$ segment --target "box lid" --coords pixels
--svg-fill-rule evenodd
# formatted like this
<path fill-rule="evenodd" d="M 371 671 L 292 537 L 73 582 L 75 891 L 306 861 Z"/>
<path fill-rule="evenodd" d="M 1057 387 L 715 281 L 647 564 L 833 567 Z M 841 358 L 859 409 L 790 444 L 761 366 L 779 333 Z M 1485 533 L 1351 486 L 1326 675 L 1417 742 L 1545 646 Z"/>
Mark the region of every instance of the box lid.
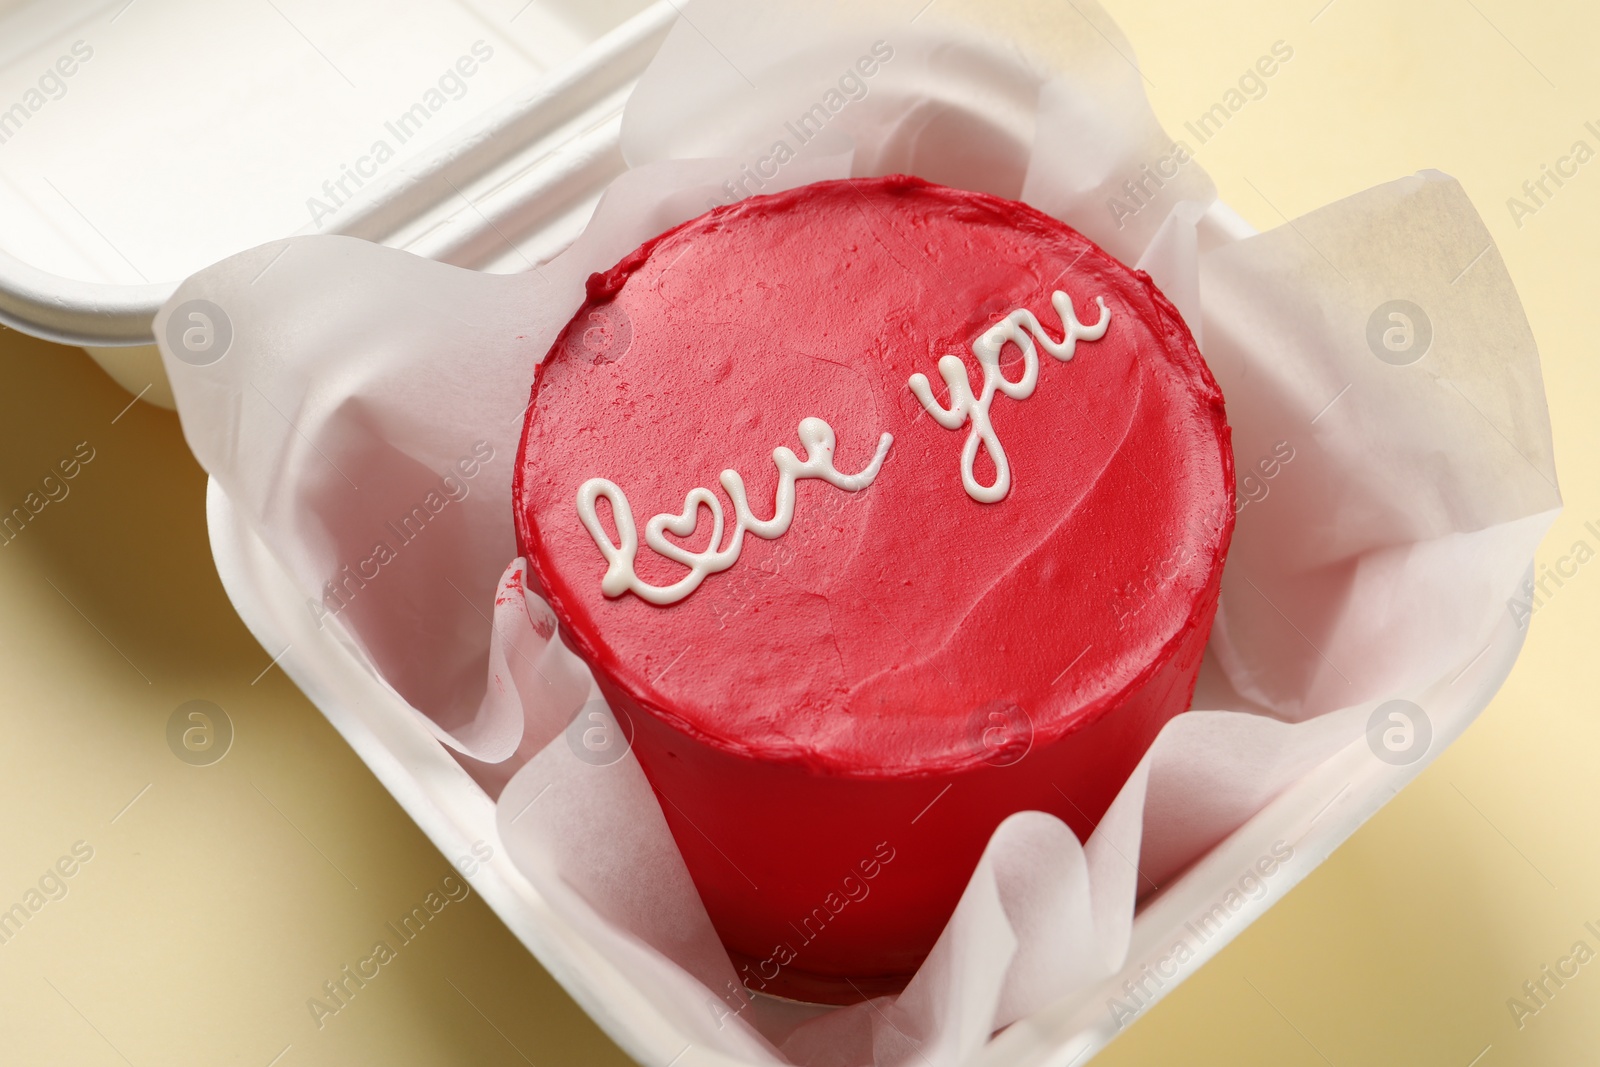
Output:
<path fill-rule="evenodd" d="M 671 6 L 642 0 L 349 0 L 333 6 L 304 0 L 0 0 L 0 322 L 49 340 L 99 346 L 149 344 L 153 314 L 178 281 L 211 262 L 267 241 L 302 233 L 348 233 L 409 248 L 483 269 L 524 270 L 544 253 L 520 247 L 522 235 L 550 231 L 551 209 L 588 214 L 560 201 L 560 182 L 519 180 L 619 109 L 674 16 Z M 502 248 L 462 247 L 447 240 L 449 217 L 464 212 L 504 233 Z M 530 199 L 547 201 L 540 219 L 530 217 Z"/>

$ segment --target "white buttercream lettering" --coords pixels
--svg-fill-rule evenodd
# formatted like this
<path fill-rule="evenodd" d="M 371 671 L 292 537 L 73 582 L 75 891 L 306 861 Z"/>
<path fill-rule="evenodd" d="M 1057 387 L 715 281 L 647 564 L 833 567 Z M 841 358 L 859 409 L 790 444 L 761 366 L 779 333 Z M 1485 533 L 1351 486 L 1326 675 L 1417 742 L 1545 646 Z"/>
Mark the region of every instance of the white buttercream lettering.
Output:
<path fill-rule="evenodd" d="M 938 362 L 939 371 L 949 390 L 949 407 L 940 404 L 932 394 L 928 378 L 920 372 L 911 376 L 907 385 L 926 410 L 943 427 L 954 431 L 970 421 L 972 425 L 961 454 L 962 483 L 969 496 L 982 504 L 1001 501 L 1010 489 L 1009 461 L 989 419 L 989 407 L 997 391 L 1019 401 L 1031 396 L 1036 386 L 1040 367 L 1035 342 L 1063 363 L 1072 359 L 1077 339 L 1096 341 L 1105 335 L 1111 316 L 1103 297 L 1097 298 L 1099 314 L 1097 323 L 1087 327 L 1077 320 L 1070 297 L 1059 289 L 1052 294 L 1052 304 L 1063 323 L 1063 338 L 1058 342 L 1051 339 L 1032 312 L 1023 307 L 1012 311 L 976 339 L 971 346 L 981 368 L 983 381 L 980 395 L 974 397 L 964 361 L 956 355 L 944 355 Z M 1024 370 L 1016 381 L 1006 379 L 1000 368 L 1000 353 L 1007 342 L 1016 344 L 1023 352 Z M 995 467 L 995 480 L 987 487 L 978 482 L 973 469 L 980 446 L 987 451 Z"/>
<path fill-rule="evenodd" d="M 794 518 L 797 480 L 814 477 L 851 493 L 865 488 L 876 479 L 894 438 L 882 432 L 874 457 L 863 471 L 848 476 L 834 468 L 835 431 L 821 418 L 809 417 L 801 421 L 796 432 L 807 453 L 802 462 L 790 448 L 778 446 L 772 454 L 779 476 L 772 519 L 758 519 L 750 508 L 742 476 L 732 468 L 721 471 L 720 482 L 733 504 L 735 526 L 726 546 L 721 547 L 726 519 L 720 500 L 711 490 L 697 486 L 686 495 L 683 512 L 656 514 L 645 525 L 645 543 L 658 554 L 690 569 L 687 575 L 670 585 L 656 586 L 641 580 L 635 570 L 639 536 L 627 497 L 619 486 L 605 478 L 590 478 L 579 487 L 576 504 L 580 519 L 608 564 L 600 585 L 605 596 L 615 598 L 629 591 L 651 604 L 666 606 L 689 596 L 708 575 L 730 569 L 739 558 L 746 532 L 770 541 L 786 533 Z M 695 553 L 667 540 L 666 531 L 681 537 L 691 536 L 698 526 L 701 505 L 712 513 L 712 533 L 706 548 Z M 613 542 L 599 522 L 597 503 L 602 496 L 609 502 L 620 542 Z"/>

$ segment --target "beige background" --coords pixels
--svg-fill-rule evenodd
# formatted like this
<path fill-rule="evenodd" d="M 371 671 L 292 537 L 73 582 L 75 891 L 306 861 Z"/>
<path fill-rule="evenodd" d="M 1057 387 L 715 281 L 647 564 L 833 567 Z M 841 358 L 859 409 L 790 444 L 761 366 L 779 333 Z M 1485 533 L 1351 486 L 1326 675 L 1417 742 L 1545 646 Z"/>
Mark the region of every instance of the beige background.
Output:
<path fill-rule="evenodd" d="M 238 622 L 216 580 L 204 536 L 203 482 L 171 414 L 135 404 L 83 355 L 0 330 L 0 510 L 10 510 L 83 440 L 96 456 L 0 556 L 0 909 L 15 903 L 78 840 L 95 850 L 55 899 L 0 950 L 0 1061 L 23 1064 L 545 1064 L 626 1062 L 477 899 L 453 905 L 340 1013 L 317 1029 L 305 1001 L 435 885 L 456 857 L 441 857 Z M 1567 1065 L 1594 1062 L 1600 1045 L 1600 962 L 1591 962 L 1519 1029 L 1505 1003 L 1581 938 L 1600 951 L 1584 921 L 1600 922 L 1595 637 L 1600 631 L 1600 562 L 1580 569 L 1537 614 L 1526 650 L 1505 689 L 1468 734 L 1280 905 L 1133 1027 L 1097 1064 L 1272 1064 Z M 1600 159 L 1590 163 L 1518 227 L 1505 202 L 1582 138 L 1598 151 L 1600 15 L 1590 3 L 1528 5 L 1506 0 L 1300 0 L 1294 3 L 1219 0 L 1193 8 L 1148 0 L 1106 0 L 1139 52 L 1155 107 L 1174 134 L 1214 103 L 1278 40 L 1295 55 L 1198 155 L 1230 203 L 1262 228 L 1417 168 L 1436 167 L 1460 177 L 1496 236 L 1541 344 L 1567 510 L 1540 553 L 1551 564 L 1600 526 L 1600 381 L 1592 341 L 1600 324 Z M 232 750 L 209 768 L 184 765 L 166 747 L 167 718 L 188 699 L 214 700 L 236 725 Z"/>

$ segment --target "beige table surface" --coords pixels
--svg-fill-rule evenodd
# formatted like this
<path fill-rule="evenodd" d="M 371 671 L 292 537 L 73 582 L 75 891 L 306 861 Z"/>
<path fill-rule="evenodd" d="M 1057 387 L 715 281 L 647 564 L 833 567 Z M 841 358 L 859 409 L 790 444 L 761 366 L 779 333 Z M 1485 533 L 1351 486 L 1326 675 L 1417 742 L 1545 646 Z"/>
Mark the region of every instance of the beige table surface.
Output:
<path fill-rule="evenodd" d="M 0 910 L 44 883 L 57 895 L 0 948 L 0 1064 L 133 1065 L 555 1064 L 627 1062 L 475 897 L 450 909 L 320 1030 L 305 1002 L 451 869 L 306 699 L 275 669 L 232 612 L 208 558 L 202 479 L 170 413 L 135 404 L 82 354 L 0 330 L 0 510 L 9 511 L 84 441 L 94 457 L 0 554 Z M 1475 726 L 1309 879 L 1097 1058 L 1096 1064 L 1577 1065 L 1600 1063 L 1600 962 L 1590 961 L 1519 1025 L 1506 1003 L 1581 940 L 1600 952 L 1600 882 L 1599 563 L 1580 567 L 1538 611 L 1526 649 L 1507 686 Z M 1573 571 L 1577 541 L 1600 550 L 1600 386 L 1595 337 L 1600 328 L 1600 160 L 1589 162 L 1532 213 L 1516 220 L 1506 202 L 1582 141 L 1600 152 L 1600 13 L 1594 4 L 1463 0 L 1166 3 L 1107 0 L 1139 52 L 1158 114 L 1178 134 L 1280 40 L 1294 55 L 1198 154 L 1230 203 L 1261 228 L 1392 177 L 1433 166 L 1460 177 L 1499 242 L 1541 345 L 1567 510 L 1542 548 L 1541 562 Z M 210 767 L 181 763 L 165 739 L 173 709 L 194 698 L 220 705 L 236 730 L 230 751 Z M 45 877 L 63 856 L 71 878 Z"/>

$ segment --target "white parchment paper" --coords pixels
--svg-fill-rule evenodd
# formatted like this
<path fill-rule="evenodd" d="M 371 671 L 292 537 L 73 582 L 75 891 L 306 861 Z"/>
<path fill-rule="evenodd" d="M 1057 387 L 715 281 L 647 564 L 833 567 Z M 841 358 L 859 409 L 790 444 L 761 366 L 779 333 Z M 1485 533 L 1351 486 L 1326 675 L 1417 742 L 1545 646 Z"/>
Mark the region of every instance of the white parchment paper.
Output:
<path fill-rule="evenodd" d="M 1537 352 L 1511 282 L 1482 222 L 1455 181 L 1430 171 L 1362 192 L 1256 237 L 1231 241 L 1206 219 L 1216 190 L 1193 160 L 1145 177 L 1174 147 L 1149 110 L 1127 40 L 1094 4 L 744 4 L 723 0 L 690 5 L 627 107 L 622 148 L 633 167 L 608 189 L 584 235 L 563 255 L 522 276 L 484 276 L 343 237 L 301 237 L 239 254 L 184 282 L 155 324 L 189 445 L 243 518 L 304 590 L 308 612 L 420 716 L 494 797 L 503 844 L 552 907 L 626 974 L 696 1043 L 747 1061 L 837 1065 L 960 1062 L 1010 1022 L 1115 972 L 1127 953 L 1134 909 L 1285 787 L 1363 731 L 1375 705 L 1421 694 L 1485 643 L 1559 503 Z M 566 739 L 579 710 L 596 695 L 585 668 L 560 645 L 549 609 L 525 593 L 511 528 L 510 475 L 534 365 L 581 302 L 583 281 L 658 232 L 731 198 L 835 177 L 897 171 L 1028 200 L 1154 276 L 1189 321 L 1226 396 L 1244 500 L 1195 709 L 1167 727 L 1086 845 L 1051 815 L 1021 812 L 999 827 L 935 951 L 902 995 L 832 1010 L 750 997 L 737 984 L 641 772 L 630 754 L 600 767 Z M 207 322 L 226 329 L 226 345 L 195 348 L 184 331 Z"/>

